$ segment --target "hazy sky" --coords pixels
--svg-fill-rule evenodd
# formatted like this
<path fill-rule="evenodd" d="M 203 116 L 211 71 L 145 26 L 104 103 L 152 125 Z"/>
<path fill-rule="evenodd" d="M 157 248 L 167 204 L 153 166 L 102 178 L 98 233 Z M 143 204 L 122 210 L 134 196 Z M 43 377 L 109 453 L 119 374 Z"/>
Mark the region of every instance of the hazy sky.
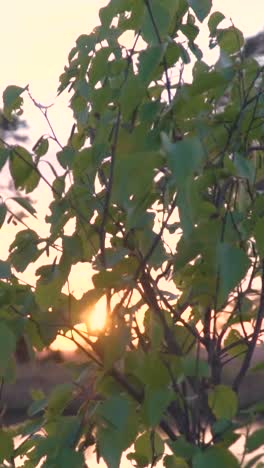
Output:
<path fill-rule="evenodd" d="M 23 86 L 29 83 L 31 91 L 36 99 L 44 104 L 48 104 L 54 101 L 59 77 L 66 63 L 68 53 L 73 46 L 77 37 L 82 33 L 89 33 L 98 21 L 98 12 L 100 7 L 108 3 L 107 0 L 47 0 L 43 1 L 29 0 L 13 0 L 9 2 L 2 2 L 1 15 L 1 30 L 2 40 L 0 44 L 1 69 L 0 80 L 0 93 L 9 84 L 17 84 Z M 246 3 L 239 0 L 214 0 L 214 9 L 222 11 L 228 18 L 232 18 L 234 22 L 246 35 L 250 35 L 264 27 L 263 8 L 263 0 L 252 0 Z M 63 139 L 68 133 L 69 120 L 65 120 L 65 116 L 62 112 L 68 97 L 66 93 L 64 98 L 59 99 L 51 113 L 59 136 Z M 43 122 L 38 113 L 33 111 L 33 106 L 26 103 L 25 110 L 32 127 L 31 132 L 32 140 L 38 137 Z M 205 32 L 202 40 L 207 40 Z M 250 4 L 250 11 L 247 10 Z"/>

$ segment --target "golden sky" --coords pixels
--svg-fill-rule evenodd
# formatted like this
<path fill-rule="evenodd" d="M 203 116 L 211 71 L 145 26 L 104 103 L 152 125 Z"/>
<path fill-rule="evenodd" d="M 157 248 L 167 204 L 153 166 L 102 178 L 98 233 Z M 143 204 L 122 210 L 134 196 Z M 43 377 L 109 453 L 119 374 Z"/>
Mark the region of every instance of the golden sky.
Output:
<path fill-rule="evenodd" d="M 17 0 L 1 1 L 1 30 L 0 53 L 1 60 L 0 93 L 9 84 L 15 84 L 23 86 L 29 84 L 34 97 L 39 101 L 46 104 L 53 102 L 56 92 L 59 77 L 66 62 L 68 53 L 73 46 L 76 38 L 82 33 L 89 33 L 98 22 L 98 14 L 99 8 L 107 4 L 107 0 L 47 0 L 43 1 L 35 0 Z M 220 10 L 248 35 L 250 35 L 264 27 L 263 6 L 263 0 L 253 0 L 249 2 L 238 0 L 213 0 L 214 10 Z M 60 99 L 51 113 L 60 137 L 64 139 L 68 132 L 68 120 L 65 126 L 65 113 L 61 110 L 65 107 L 67 95 L 64 100 Z M 41 118 L 33 109 L 31 104 L 26 103 L 26 115 L 31 123 L 31 132 L 32 140 L 36 139 L 44 126 Z M 206 41 L 206 32 L 202 36 L 202 42 Z"/>

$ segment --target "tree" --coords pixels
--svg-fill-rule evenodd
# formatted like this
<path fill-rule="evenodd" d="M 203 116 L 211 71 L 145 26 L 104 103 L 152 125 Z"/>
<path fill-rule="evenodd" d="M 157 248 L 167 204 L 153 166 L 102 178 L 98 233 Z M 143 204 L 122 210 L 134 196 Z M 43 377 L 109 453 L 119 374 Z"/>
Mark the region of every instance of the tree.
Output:
<path fill-rule="evenodd" d="M 23 227 L 9 247 L 9 259 L 0 263 L 1 288 L 0 363 L 2 380 L 10 379 L 16 340 L 24 333 L 33 349 L 39 350 L 51 343 L 56 335 L 74 331 L 83 337 L 80 346 L 87 357 L 84 365 L 74 367 L 74 383 L 57 387 L 48 398 L 37 393 L 28 414 L 37 418 L 19 427 L 16 431 L 27 438 L 14 452 L 12 440 L 14 429 L 3 429 L 0 436 L 0 455 L 4 466 L 14 466 L 14 455 L 26 454 L 28 459 L 24 466 L 35 466 L 45 456 L 42 466 L 83 467 L 85 448 L 96 445 L 97 454 L 112 468 L 118 467 L 122 453 L 130 448 L 129 458 L 137 467 L 152 466 L 161 458 L 165 467 L 239 467 L 242 463 L 230 452 L 230 445 L 240 437 L 236 430 L 253 421 L 262 406 L 258 404 L 241 413 L 239 394 L 241 384 L 249 369 L 254 351 L 262 332 L 264 290 L 263 195 L 257 193 L 256 185 L 263 177 L 263 71 L 256 61 L 242 52 L 243 36 L 233 25 L 224 29 L 220 24 L 224 17 L 220 12 L 211 13 L 211 0 L 183 0 L 112 0 L 100 12 L 100 25 L 89 35 L 81 34 L 69 55 L 69 62 L 60 78 L 59 94 L 70 89 L 74 124 L 67 144 L 56 152 L 60 171 L 54 168 L 52 181 L 40 171 L 39 163 L 48 151 L 49 137 L 41 137 L 30 152 L 22 146 L 6 144 L 0 149 L 1 167 L 8 162 L 15 187 L 28 194 L 37 188 L 42 178 L 50 188 L 52 197 L 46 222 L 50 224 L 50 237 L 42 238 L 32 229 Z M 68 279 L 72 266 L 85 261 L 93 266 L 92 286 L 78 301 L 71 292 Z M 85 320 L 84 313 L 103 297 L 106 301 L 107 317 L 105 328 L 95 335 L 79 331 L 75 326 Z M 211 48 L 220 46 L 220 60 L 213 66 L 207 66 L 196 41 L 202 21 L 208 21 Z M 27 89 L 11 85 L 4 92 L 4 113 L 7 119 L 21 110 Z M 54 251 L 52 261 L 38 268 L 36 287 L 19 283 L 16 276 L 42 256 Z M 245 453 L 249 454 L 264 443 L 264 432 L 261 428 L 246 438 Z M 184 83 L 182 76 L 184 65 L 190 63 L 191 56 L 195 57 L 192 83 Z M 223 376 L 228 363 L 235 359 L 237 366 L 230 385 L 223 384 Z M 82 403 L 77 413 L 70 416 L 64 413 L 72 399 L 78 398 Z M 132 31 L 134 37 L 131 46 L 124 45 L 121 34 Z M 21 204 L 30 215 L 36 216 L 35 209 L 26 198 Z M 94 383 L 94 394 L 85 395 L 86 380 Z M 6 216 L 5 203 L 0 206 L 1 224 Z M 74 220 L 74 233 L 67 235 L 67 225 Z M 226 104 L 220 98 L 230 96 Z M 248 466 L 258 463 L 257 457 Z"/>

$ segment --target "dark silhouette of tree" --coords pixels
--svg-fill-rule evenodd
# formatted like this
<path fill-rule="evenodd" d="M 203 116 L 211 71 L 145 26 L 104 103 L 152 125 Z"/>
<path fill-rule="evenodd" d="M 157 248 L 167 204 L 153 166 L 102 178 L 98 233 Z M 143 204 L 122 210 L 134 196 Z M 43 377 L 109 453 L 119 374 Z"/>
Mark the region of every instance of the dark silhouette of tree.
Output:
<path fill-rule="evenodd" d="M 21 130 L 25 130 L 29 127 L 28 126 L 25 120 L 18 118 L 20 117 L 14 116 L 13 115 L 12 120 L 8 120 L 4 115 L 2 111 L 0 109 L 0 136 L 2 139 L 6 139 L 11 138 L 18 142 L 25 142 L 28 140 L 28 136 L 23 133 L 23 134 L 17 133 Z"/>

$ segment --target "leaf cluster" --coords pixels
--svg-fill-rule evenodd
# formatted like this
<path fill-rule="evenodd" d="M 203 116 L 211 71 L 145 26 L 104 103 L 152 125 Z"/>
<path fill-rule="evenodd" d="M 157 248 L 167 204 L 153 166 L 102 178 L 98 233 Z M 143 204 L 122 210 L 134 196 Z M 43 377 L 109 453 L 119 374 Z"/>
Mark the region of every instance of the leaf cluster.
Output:
<path fill-rule="evenodd" d="M 31 411 L 39 417 L 20 429 L 26 440 L 13 452 L 13 430 L 4 430 L 0 445 L 0 459 L 12 462 L 13 457 L 22 454 L 29 458 L 23 466 L 34 467 L 45 456 L 42 466 L 83 467 L 85 449 L 92 444 L 110 468 L 119 467 L 122 454 L 130 448 L 129 458 L 137 467 L 152 466 L 161 458 L 165 467 L 239 467 L 239 462 L 229 449 L 237 438 L 240 390 L 262 331 L 264 307 L 264 199 L 257 186 L 263 177 L 263 72 L 255 60 L 240 53 L 244 40 L 241 32 L 233 26 L 221 29 L 222 13 L 211 13 L 212 2 L 208 0 L 112 0 L 100 12 L 100 25 L 89 34 L 80 35 L 68 57 L 68 62 L 60 78 L 58 93 L 71 91 L 70 105 L 74 123 L 66 145 L 61 145 L 54 131 L 38 139 L 31 152 L 22 146 L 5 144 L 0 150 L 0 168 L 7 162 L 16 188 L 27 194 L 38 188 L 41 180 L 47 184 L 52 198 L 46 218 L 51 234 L 42 239 L 35 230 L 24 226 L 10 245 L 8 259 L 0 262 L 0 340 L 1 346 L 0 375 L 9 380 L 16 340 L 23 334 L 33 349 L 40 350 L 51 343 L 57 334 L 68 334 L 84 352 L 90 381 L 94 382 L 93 394 L 87 398 L 78 367 L 73 374 L 74 385 L 57 387 L 48 398 L 41 396 Z M 72 268 L 82 262 L 92 266 L 92 286 L 77 300 L 71 292 L 69 278 Z M 94 336 L 88 325 L 86 333 L 78 331 L 77 324 L 85 322 L 85 313 L 105 297 L 107 318 L 104 328 Z M 197 42 L 201 22 L 207 20 L 211 47 L 219 46 L 221 59 L 213 66 L 207 66 Z M 10 85 L 4 92 L 4 113 L 7 118 L 20 112 L 27 89 Z M 16 275 L 40 259 L 44 263 L 36 269 L 37 281 L 34 287 L 22 285 Z M 56 165 L 49 162 L 52 171 L 51 180 L 39 167 L 48 152 L 50 139 L 58 144 Z M 263 430 L 250 435 L 244 450 L 250 454 L 263 443 Z M 191 59 L 195 60 L 191 84 L 183 81 L 183 68 Z M 78 414 L 67 416 L 67 408 L 73 398 L 80 398 L 81 404 Z M 234 361 L 236 365 L 231 384 L 224 383 L 225 369 Z M 35 210 L 28 199 L 15 200 L 31 215 L 36 216 Z M 0 224 L 5 222 L 7 210 L 4 199 L 0 207 Z M 132 41 L 124 46 L 123 36 L 130 33 Z M 39 108 L 49 124 L 48 109 Z M 74 226 L 71 236 L 68 230 L 69 222 Z"/>

